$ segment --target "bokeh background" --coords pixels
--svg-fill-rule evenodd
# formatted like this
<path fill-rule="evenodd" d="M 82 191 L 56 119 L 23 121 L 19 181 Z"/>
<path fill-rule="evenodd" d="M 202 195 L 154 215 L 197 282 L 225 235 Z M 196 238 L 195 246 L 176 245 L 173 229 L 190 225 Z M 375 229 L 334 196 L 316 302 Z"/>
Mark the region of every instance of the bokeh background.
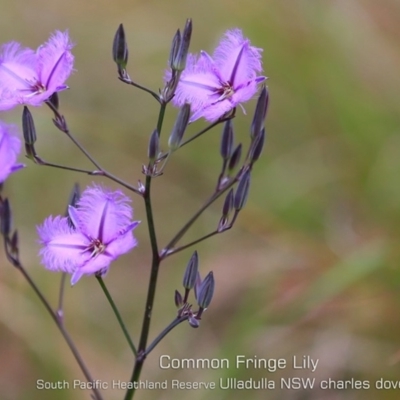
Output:
<path fill-rule="evenodd" d="M 130 51 L 128 71 L 134 80 L 155 90 L 161 86 L 172 37 L 188 16 L 195 20 L 191 51 L 213 50 L 224 30 L 239 26 L 254 45 L 264 49 L 263 60 L 271 98 L 267 124 L 268 142 L 263 156 L 254 169 L 249 200 L 232 230 L 198 246 L 202 274 L 214 270 L 217 292 L 197 331 L 184 324 L 168 335 L 148 359 L 141 378 L 148 380 L 216 381 L 230 376 L 241 379 L 266 377 L 276 381 L 277 390 L 139 391 L 136 399 L 253 399 L 397 399 L 399 390 L 373 390 L 376 379 L 400 381 L 400 282 L 399 255 L 400 227 L 400 4 L 395 0 L 300 0 L 296 1 L 246 0 L 205 0 L 23 1 L 0 0 L 0 42 L 15 40 L 35 49 L 52 31 L 68 29 L 75 43 L 76 71 L 68 82 L 70 90 L 60 94 L 61 108 L 73 133 L 104 166 L 132 184 L 141 178 L 149 135 L 155 126 L 158 108 L 152 97 L 118 81 L 111 56 L 112 38 L 120 22 L 124 23 Z M 51 382 L 84 378 L 53 323 L 21 275 L 8 264 L 0 248 L 0 398 L 5 400 L 40 399 L 76 400 L 90 399 L 90 391 L 74 390 L 40 391 L 35 388 L 38 378 Z M 46 271 L 39 263 L 36 227 L 47 215 L 63 213 L 73 183 L 84 186 L 100 179 L 33 165 L 27 160 L 28 168 L 9 178 L 4 189 L 11 202 L 20 238 L 22 258 L 27 268 L 55 308 L 57 301 L 60 275 Z M 221 164 L 218 151 L 221 129 L 216 129 L 175 154 L 164 175 L 154 182 L 153 196 L 159 244 L 164 245 L 212 192 Z M 74 288 L 66 287 L 65 322 L 94 376 L 104 381 L 130 379 L 133 358 L 95 278 L 84 278 Z M 136 231 L 140 246 L 114 264 L 105 280 L 136 341 L 139 335 L 150 264 L 150 251 L 142 199 L 132 195 L 136 219 L 144 221 Z M 230 358 L 242 353 L 250 357 L 290 359 L 307 355 L 320 360 L 315 374 L 289 368 L 275 373 L 253 369 L 193 370 L 160 370 L 158 360 L 163 353 L 175 358 Z M 85 168 L 91 165 L 52 124 L 50 111 L 45 107 L 32 109 L 38 133 L 37 151 L 44 160 Z M 188 250 L 168 259 L 161 269 L 150 340 L 175 317 L 174 290 L 180 288 L 183 271 L 192 251 Z M 300 377 L 369 380 L 371 390 L 279 390 L 280 377 Z M 221 203 L 209 208 L 186 238 L 186 242 L 212 231 L 220 218 Z M 256 101 L 246 103 L 247 116 L 239 110 L 235 121 L 236 142 L 248 143 L 250 122 Z M 164 147 L 177 111 L 170 107 L 164 125 Z M 20 125 L 22 108 L 1 115 L 2 119 Z M 104 391 L 106 400 L 123 399 L 124 391 Z M 207 124 L 199 120 L 188 131 L 193 134 Z"/>

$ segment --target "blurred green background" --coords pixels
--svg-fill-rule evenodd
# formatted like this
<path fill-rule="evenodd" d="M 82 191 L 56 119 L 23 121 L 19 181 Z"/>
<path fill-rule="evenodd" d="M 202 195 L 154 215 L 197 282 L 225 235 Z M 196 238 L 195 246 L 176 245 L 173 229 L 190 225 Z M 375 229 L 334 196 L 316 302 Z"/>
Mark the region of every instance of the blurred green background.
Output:
<path fill-rule="evenodd" d="M 277 382 L 277 390 L 138 391 L 136 399 L 250 399 L 286 400 L 309 399 L 397 399 L 399 390 L 374 390 L 376 379 L 400 380 L 400 271 L 399 267 L 400 213 L 400 45 L 400 4 L 397 0 L 279 1 L 261 0 L 79 1 L 0 1 L 0 42 L 15 40 L 36 49 L 55 29 L 68 30 L 75 43 L 76 71 L 68 81 L 70 89 L 60 95 L 61 108 L 73 133 L 104 166 L 132 184 L 143 178 L 140 165 L 146 162 L 147 143 L 159 110 L 153 98 L 118 81 L 111 55 L 112 38 L 120 22 L 124 23 L 130 52 L 128 69 L 132 79 L 155 90 L 161 87 L 172 37 L 190 16 L 194 22 L 191 51 L 212 51 L 225 29 L 240 27 L 255 46 L 264 48 L 263 59 L 270 95 L 267 148 L 254 170 L 250 197 L 233 230 L 198 246 L 202 276 L 213 269 L 216 280 L 216 295 L 198 330 L 183 325 L 172 331 L 148 359 L 141 378 L 147 380 L 217 381 L 230 376 L 241 379 L 266 377 Z M 6 400 L 34 399 L 89 400 L 89 390 L 38 391 L 35 382 L 84 379 L 56 328 L 20 274 L 8 264 L 0 248 L 0 398 Z M 36 166 L 27 160 L 28 168 L 8 179 L 4 191 L 11 200 L 24 263 L 52 304 L 56 307 L 60 275 L 46 271 L 39 263 L 36 227 L 47 215 L 63 213 L 73 183 L 83 186 L 99 179 Z M 213 191 L 221 163 L 218 152 L 221 129 L 216 129 L 174 155 L 164 175 L 154 182 L 153 193 L 158 240 L 162 247 Z M 133 359 L 96 279 L 87 277 L 65 292 L 65 322 L 95 377 L 104 381 L 129 380 Z M 144 221 L 136 231 L 140 246 L 114 263 L 105 281 L 127 322 L 134 339 L 138 340 L 149 272 L 150 250 L 142 201 L 134 195 L 135 218 Z M 238 354 L 261 358 L 286 358 L 307 355 L 320 360 L 316 373 L 287 369 L 274 373 L 253 369 L 208 370 L 160 370 L 158 360 L 163 353 L 175 358 L 233 358 Z M 50 110 L 44 107 L 32 109 L 38 133 L 37 153 L 45 160 L 84 168 L 90 166 L 76 148 L 52 126 Z M 180 288 L 183 271 L 192 249 L 168 259 L 161 269 L 150 338 L 154 338 L 175 316 L 174 290 Z M 279 378 L 295 376 L 337 380 L 354 379 L 371 381 L 371 390 L 279 390 Z M 196 238 L 213 230 L 219 220 L 221 203 L 208 210 L 183 242 Z M 245 104 L 247 115 L 238 110 L 235 126 L 236 140 L 246 144 L 255 101 Z M 170 107 L 164 125 L 164 148 L 177 111 Z M 20 124 L 22 108 L 0 115 L 6 121 Z M 108 390 L 103 393 L 106 400 L 123 399 L 124 391 Z M 188 129 L 192 135 L 207 124 L 201 120 Z"/>

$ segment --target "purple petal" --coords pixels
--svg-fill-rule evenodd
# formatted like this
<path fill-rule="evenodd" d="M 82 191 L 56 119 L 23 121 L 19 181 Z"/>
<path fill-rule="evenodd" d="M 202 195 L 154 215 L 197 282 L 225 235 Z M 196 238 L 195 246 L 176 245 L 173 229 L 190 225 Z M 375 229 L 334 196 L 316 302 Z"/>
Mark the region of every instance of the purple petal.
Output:
<path fill-rule="evenodd" d="M 78 269 L 72 274 L 70 284 L 71 282 L 71 286 L 75 285 L 80 279 L 84 274 L 81 270 Z"/>
<path fill-rule="evenodd" d="M 71 52 L 73 45 L 69 37 L 68 32 L 61 33 L 63 32 L 56 31 L 45 44 L 39 47 L 37 51 L 39 79 L 46 89 L 48 97 L 55 92 L 60 90 L 60 87 L 66 89 L 65 82 L 73 70 L 73 66 L 74 58 Z"/>
<path fill-rule="evenodd" d="M 251 46 L 249 41 L 243 37 L 241 30 L 235 29 L 225 33 L 225 37 L 221 41 L 214 53 L 213 58 L 221 73 L 224 80 L 229 81 L 232 77 L 232 72 L 234 72 L 234 82 L 229 82 L 235 87 L 246 81 L 254 78 L 256 74 L 262 71 L 261 58 L 262 49 Z"/>
<path fill-rule="evenodd" d="M 236 90 L 231 99 L 232 103 L 236 106 L 240 103 L 245 102 L 251 99 L 255 96 L 258 91 L 258 87 L 257 82 L 256 80 L 252 80 L 243 85 Z"/>
<path fill-rule="evenodd" d="M 108 268 L 110 264 L 114 259 L 109 254 L 105 253 L 103 253 L 89 259 L 81 266 L 79 267 L 79 271 L 83 274 L 90 275 L 100 271 L 105 268 Z"/>
<path fill-rule="evenodd" d="M 174 105 L 179 107 L 186 103 L 190 103 L 193 110 L 209 102 L 210 97 L 220 86 L 220 82 L 217 75 L 216 75 L 208 62 L 199 60 L 199 63 L 195 56 L 189 54 L 186 69 L 183 71 L 177 88 L 173 100 Z"/>
<path fill-rule="evenodd" d="M 112 259 L 116 259 L 120 255 L 129 252 L 133 248 L 137 246 L 137 241 L 131 233 L 131 229 L 129 231 L 110 242 L 107 246 L 106 253 L 109 254 Z"/>
<path fill-rule="evenodd" d="M 21 143 L 19 139 L 16 135 L 17 130 L 16 126 L 8 125 L 0 121 L 0 183 L 5 181 L 6 178 L 12 173 L 20 169 L 25 166 L 22 164 L 16 163 L 18 154 L 19 154 L 21 147 Z"/>
<path fill-rule="evenodd" d="M 43 225 L 36 227 L 40 238 L 40 242 L 43 246 L 40 252 L 42 259 L 42 263 L 50 270 L 66 272 L 71 273 L 88 258 L 88 254 L 85 254 L 85 250 L 89 244 L 86 238 L 81 233 L 74 230 L 70 225 L 66 217 L 57 216 L 56 218 L 49 217 L 44 221 Z"/>
<path fill-rule="evenodd" d="M 93 239 L 96 238 L 107 244 L 112 240 L 127 226 L 131 223 L 132 217 L 132 209 L 128 203 L 131 200 L 119 191 L 112 192 L 104 189 L 99 186 L 94 186 L 86 189 L 83 193 L 77 205 L 79 215 L 80 227 L 81 231 Z"/>
<path fill-rule="evenodd" d="M 235 106 L 229 98 L 224 100 L 220 101 L 211 104 L 205 107 L 199 109 L 190 117 L 190 123 L 202 117 L 204 117 L 207 121 L 211 122 L 215 121 L 221 117 L 226 113 L 234 108 Z"/>
<path fill-rule="evenodd" d="M 0 58 L 0 86 L 13 88 L 15 90 L 29 90 L 32 82 L 35 82 L 37 79 L 35 54 L 34 51 L 28 48 L 24 49 L 17 42 L 12 42 L 2 46 Z"/>

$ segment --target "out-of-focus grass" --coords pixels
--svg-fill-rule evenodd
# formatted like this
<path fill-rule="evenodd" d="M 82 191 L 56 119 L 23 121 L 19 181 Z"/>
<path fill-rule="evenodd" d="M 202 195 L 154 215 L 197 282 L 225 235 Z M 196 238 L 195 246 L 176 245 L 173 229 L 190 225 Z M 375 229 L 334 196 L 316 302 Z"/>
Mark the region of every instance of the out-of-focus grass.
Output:
<path fill-rule="evenodd" d="M 290 369 L 269 374 L 262 370 L 160 370 L 157 356 L 233 358 L 238 355 L 292 359 L 293 355 L 310 355 L 321 360 L 316 373 L 308 375 L 320 379 L 361 379 L 373 382 L 378 378 L 399 379 L 400 282 L 398 242 L 400 238 L 399 132 L 400 122 L 400 42 L 399 5 L 395 0 L 375 1 L 203 1 L 50 1 L 21 2 L 0 0 L 0 42 L 16 40 L 34 48 L 46 39 L 51 31 L 68 29 L 75 42 L 76 71 L 69 81 L 70 90 L 60 95 L 62 110 L 78 139 L 108 168 L 131 183 L 141 178 L 140 168 L 145 159 L 148 137 L 154 126 L 158 108 L 150 97 L 117 81 L 111 58 L 111 42 L 118 24 L 124 22 L 130 50 L 129 72 L 134 79 L 156 90 L 160 87 L 172 36 L 190 15 L 194 20 L 192 51 L 212 50 L 221 34 L 228 28 L 241 27 L 253 44 L 264 49 L 264 63 L 271 99 L 267 126 L 268 136 L 266 152 L 254 169 L 250 199 L 233 230 L 198 247 L 202 274 L 212 269 L 217 281 L 215 298 L 198 331 L 181 325 L 165 339 L 148 360 L 143 372 L 143 379 L 217 380 L 221 377 L 266 377 L 279 381 L 279 377 L 304 376 Z M 0 383 L 2 399 L 90 399 L 88 391 L 36 391 L 36 379 L 48 381 L 82 379 L 80 372 L 48 316 L 20 276 L 7 264 L 0 250 Z M 83 188 L 93 178 L 37 167 L 28 162 L 28 168 L 12 177 L 5 188 L 12 202 L 25 265 L 55 305 L 60 276 L 47 272 L 38 264 L 35 226 L 48 215 L 62 212 L 72 184 L 78 180 Z M 220 131 L 213 131 L 175 155 L 164 176 L 154 182 L 155 217 L 161 245 L 196 211 L 213 187 L 220 163 L 218 152 Z M 128 380 L 133 360 L 96 280 L 86 278 L 66 293 L 66 323 L 96 378 Z M 137 231 L 140 247 L 111 266 L 106 282 L 137 341 L 149 271 L 149 249 L 143 205 L 133 196 L 136 218 L 144 221 Z M 396 390 L 371 391 L 221 391 L 139 391 L 138 399 L 202 398 L 233 399 L 249 395 L 254 399 L 396 399 Z M 45 160 L 85 167 L 89 165 L 69 142 L 53 128 L 48 109 L 32 109 L 39 137 L 37 150 Z M 151 337 L 155 336 L 174 316 L 173 289 L 179 288 L 184 267 L 192 252 L 186 251 L 167 261 L 161 271 Z M 220 217 L 218 204 L 210 209 L 189 234 L 188 240 L 211 231 Z M 246 142 L 255 101 L 246 104 L 246 117 L 239 109 L 235 124 L 236 141 Z M 164 142 L 177 112 L 171 108 L 166 115 Z M 6 121 L 20 121 L 21 109 L 0 115 Z M 105 391 L 105 399 L 122 399 L 123 391 Z M 189 131 L 195 132 L 206 124 L 198 121 Z"/>

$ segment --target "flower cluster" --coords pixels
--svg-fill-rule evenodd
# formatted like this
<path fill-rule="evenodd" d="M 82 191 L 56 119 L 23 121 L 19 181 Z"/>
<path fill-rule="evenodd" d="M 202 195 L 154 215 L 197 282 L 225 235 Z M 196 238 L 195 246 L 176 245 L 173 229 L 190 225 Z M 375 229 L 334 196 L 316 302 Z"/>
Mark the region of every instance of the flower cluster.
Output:
<path fill-rule="evenodd" d="M 119 191 L 112 192 L 98 186 L 93 186 L 86 189 L 77 203 L 76 207 L 69 206 L 68 217 L 48 217 L 38 229 L 40 241 L 43 246 L 40 252 L 42 262 L 49 270 L 66 272 L 72 274 L 71 281 L 72 286 L 85 274 L 90 275 L 96 273 L 103 275 L 108 271 L 110 263 L 122 254 L 126 253 L 136 246 L 137 242 L 131 232 L 140 222 L 132 220 L 132 209 L 128 203 L 131 200 Z"/>
<path fill-rule="evenodd" d="M 60 108 L 57 93 L 67 88 L 66 81 L 73 69 L 72 43 L 67 32 L 54 32 L 47 42 L 34 51 L 15 42 L 4 44 L 0 50 L 0 112 L 23 104 L 22 127 L 27 157 L 38 164 L 110 179 L 144 199 L 151 252 L 151 270 L 139 343 L 135 346 L 126 325 L 101 277 L 107 273 L 112 262 L 138 245 L 133 231 L 141 223 L 134 220 L 130 199 L 119 190 L 111 190 L 93 183 L 80 194 L 77 183 L 71 195 L 67 212 L 63 215 L 49 216 L 36 228 L 39 237 L 41 262 L 48 270 L 71 274 L 70 282 L 73 286 L 85 275 L 96 275 L 100 284 L 135 357 L 134 368 L 125 399 L 131 400 L 145 360 L 158 343 L 177 325 L 186 321 L 194 328 L 198 328 L 204 312 L 210 305 L 215 291 L 214 273 L 210 271 L 202 280 L 200 275 L 198 254 L 195 250 L 188 263 L 182 280 L 183 292 L 175 291 L 175 303 L 178 309 L 176 317 L 152 342 L 148 343 L 158 276 L 161 264 L 168 257 L 231 229 L 248 198 L 252 168 L 262 152 L 266 137 L 265 122 L 268 105 L 268 92 L 264 84 L 259 96 L 250 128 L 249 146 L 246 157 L 242 157 L 242 143 L 235 144 L 233 118 L 236 107 L 249 100 L 257 93 L 259 84 L 267 79 L 262 74 L 261 49 L 252 46 L 239 29 L 227 31 L 212 56 L 203 51 L 198 55 L 188 54 L 192 30 L 192 20 L 188 19 L 182 34 L 177 30 L 172 43 L 165 87 L 157 93 L 133 81 L 127 72 L 128 50 L 123 24 L 119 26 L 113 42 L 113 58 L 117 66 L 119 79 L 152 95 L 160 107 L 156 127 L 150 137 L 147 156 L 149 162 L 141 167 L 146 180 L 135 185 L 124 181 L 106 170 L 74 137 Z M 154 219 L 151 185 L 153 179 L 161 176 L 172 154 L 219 123 L 223 124 L 220 152 L 222 165 L 216 176 L 216 184 L 206 203 L 173 235 L 164 247 L 159 247 Z M 44 102 L 51 108 L 55 127 L 67 136 L 96 169 L 85 169 L 48 162 L 37 154 L 35 147 L 37 136 L 33 118 L 28 106 L 41 106 Z M 51 315 L 65 339 L 88 382 L 94 381 L 63 323 L 64 278 L 60 287 L 59 306 L 55 311 L 21 262 L 17 229 L 13 230 L 11 209 L 8 199 L 0 195 L 0 230 L 7 259 L 21 272 Z M 0 190 L 4 179 L 24 166 L 16 162 L 21 146 L 15 128 L 0 122 Z M 225 195 L 220 220 L 210 232 L 194 240 L 181 244 L 182 239 L 204 211 Z M 168 140 L 168 151 L 162 152 L 160 148 L 165 109 L 169 102 L 181 107 Z M 188 124 L 200 118 L 216 122 L 182 142 Z M 102 400 L 102 394 L 93 386 L 93 399 Z M 192 290 L 197 304 L 194 308 L 188 298 Z"/>
<path fill-rule="evenodd" d="M 202 117 L 212 122 L 218 119 L 240 104 L 249 100 L 257 93 L 259 83 L 264 81 L 267 77 L 258 75 L 262 71 L 261 56 L 262 49 L 251 46 L 249 40 L 245 38 L 239 28 L 226 32 L 223 38 L 211 57 L 206 51 L 201 51 L 199 56 L 191 54 L 188 55 L 186 68 L 182 73 L 173 100 L 174 105 L 181 107 L 186 103 L 190 103 L 192 112 L 190 123 Z M 171 74 L 167 73 L 167 80 Z"/>
<path fill-rule="evenodd" d="M 35 51 L 29 48 L 23 48 L 18 42 L 11 42 L 2 46 L 0 57 L 0 110 L 8 110 L 20 104 L 39 106 L 56 92 L 66 89 L 65 81 L 72 72 L 74 58 L 71 52 L 73 45 L 70 40 L 68 32 L 62 32 L 56 31 L 45 44 L 42 45 Z"/>

